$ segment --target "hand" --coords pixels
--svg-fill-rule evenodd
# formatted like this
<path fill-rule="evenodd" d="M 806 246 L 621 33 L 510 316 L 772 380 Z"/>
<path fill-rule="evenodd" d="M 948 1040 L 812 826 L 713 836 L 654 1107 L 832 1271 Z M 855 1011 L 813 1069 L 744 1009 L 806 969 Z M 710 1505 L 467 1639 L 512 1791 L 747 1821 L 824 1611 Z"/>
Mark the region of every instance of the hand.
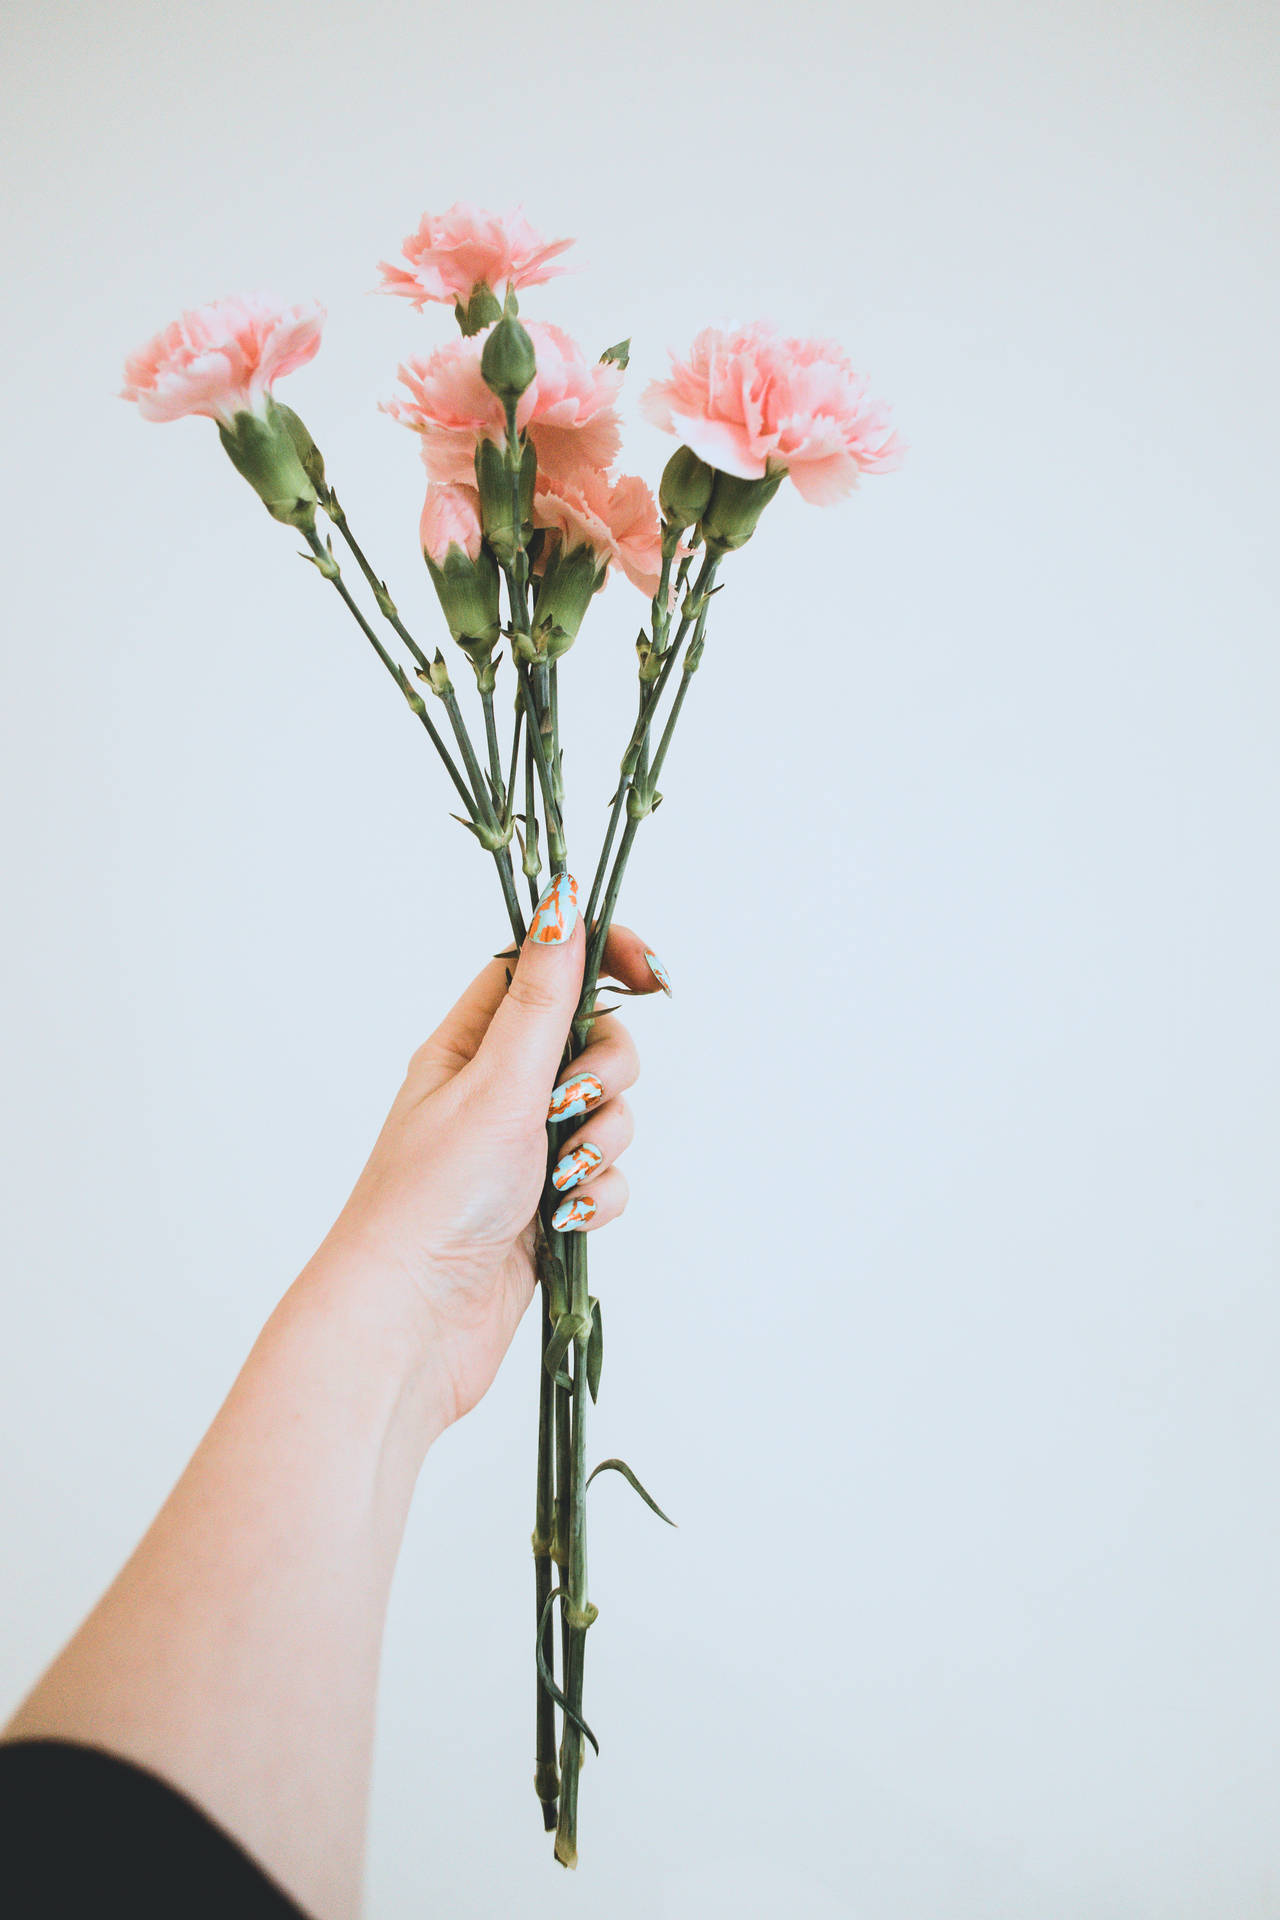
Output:
<path fill-rule="evenodd" d="M 534 1291 L 534 1222 L 546 1175 L 546 1124 L 553 1095 L 583 1122 L 564 1138 L 555 1172 L 570 1230 L 593 1231 L 624 1211 L 629 1189 L 616 1161 L 633 1137 L 632 1115 L 621 1094 L 638 1076 L 638 1056 L 629 1034 L 613 1014 L 598 1018 L 590 1042 L 564 1079 L 574 1084 L 561 1094 L 560 1067 L 582 984 L 586 942 L 571 878 L 545 893 L 513 971 L 504 959 L 490 960 L 413 1059 L 372 1154 L 317 1260 L 354 1257 L 361 1283 L 400 1287 L 419 1358 L 433 1376 L 442 1426 L 466 1413 L 487 1390 Z M 665 985 L 637 934 L 615 925 L 606 942 L 603 971 L 640 994 Z M 380 1279 L 368 1281 L 370 1258 Z"/>

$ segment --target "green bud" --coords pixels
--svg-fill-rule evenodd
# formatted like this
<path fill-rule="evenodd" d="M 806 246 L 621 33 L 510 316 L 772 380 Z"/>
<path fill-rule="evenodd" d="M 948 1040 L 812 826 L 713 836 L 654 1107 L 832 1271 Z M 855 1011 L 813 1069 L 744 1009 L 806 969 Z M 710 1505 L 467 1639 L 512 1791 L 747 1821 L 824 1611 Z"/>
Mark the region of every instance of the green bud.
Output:
<path fill-rule="evenodd" d="M 438 649 L 433 660 L 426 668 L 416 668 L 418 677 L 429 685 L 435 693 L 443 697 L 452 691 L 452 684 L 443 655 Z"/>
<path fill-rule="evenodd" d="M 503 310 L 489 286 L 483 282 L 478 282 L 473 287 L 467 304 L 455 303 L 455 313 L 461 333 L 465 336 L 473 336 L 483 331 L 499 318 Z"/>
<path fill-rule="evenodd" d="M 638 636 L 636 643 L 639 679 L 646 683 L 651 682 L 657 678 L 660 671 L 663 656 L 655 647 L 649 634 L 642 630 Z"/>
<path fill-rule="evenodd" d="M 233 464 L 259 495 L 274 519 L 305 530 L 314 527 L 317 492 L 303 465 L 281 410 L 268 394 L 263 417 L 243 410 L 235 415 L 229 427 L 220 423 L 218 431 L 222 444 Z"/>
<path fill-rule="evenodd" d="M 631 341 L 629 337 L 605 350 L 600 357 L 601 364 L 614 364 L 625 371 L 629 365 Z"/>
<path fill-rule="evenodd" d="M 486 338 L 481 358 L 481 374 L 486 384 L 505 406 L 513 406 L 531 385 L 536 373 L 536 359 L 532 341 L 527 331 L 515 316 L 507 312 L 492 328 Z"/>
<path fill-rule="evenodd" d="M 500 636 L 500 577 L 494 555 L 483 546 L 474 561 L 459 547 L 451 546 L 442 565 L 437 565 L 425 551 L 423 556 L 453 639 L 467 653 L 477 671 L 489 657 Z"/>
<path fill-rule="evenodd" d="M 683 445 L 669 458 L 660 481 L 659 500 L 662 516 L 667 526 L 681 530 L 694 525 L 701 519 L 711 498 L 715 476 L 713 470 L 688 447 Z"/>
<path fill-rule="evenodd" d="M 534 640 L 541 658 L 552 660 L 568 650 L 576 638 L 591 599 L 606 581 L 607 566 L 588 545 L 579 545 L 566 550 L 561 546 L 552 554 L 538 583 L 533 612 Z"/>
<path fill-rule="evenodd" d="M 775 495 L 786 475 L 783 469 L 756 479 L 742 479 L 717 470 L 710 502 L 702 517 L 701 528 L 708 551 L 722 553 L 738 549 L 751 537 L 765 508 Z"/>
<path fill-rule="evenodd" d="M 518 549 L 526 544 L 530 526 L 537 471 L 536 453 L 531 442 L 526 443 L 521 458 L 519 489 L 519 519 L 518 524 L 511 476 L 505 449 L 489 439 L 481 439 L 475 457 L 476 482 L 480 497 L 481 520 L 486 540 L 502 565 L 511 565 Z"/>
<path fill-rule="evenodd" d="M 322 502 L 328 494 L 325 478 L 324 460 L 308 429 L 293 409 L 274 401 L 275 410 L 288 432 L 303 468 Z"/>

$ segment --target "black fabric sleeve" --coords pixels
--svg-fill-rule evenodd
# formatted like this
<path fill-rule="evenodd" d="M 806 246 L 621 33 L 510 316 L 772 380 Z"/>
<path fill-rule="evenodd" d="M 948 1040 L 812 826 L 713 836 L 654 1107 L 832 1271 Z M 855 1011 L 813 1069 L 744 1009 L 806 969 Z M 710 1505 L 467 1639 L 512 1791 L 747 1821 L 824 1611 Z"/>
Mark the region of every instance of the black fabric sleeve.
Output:
<path fill-rule="evenodd" d="M 10 1920 L 79 1920 L 79 1916 L 118 1920 L 281 1920 L 308 1920 L 306 1915 L 222 1828 L 185 1795 L 151 1772 L 99 1748 L 55 1740 L 0 1741 L 0 1911 Z"/>

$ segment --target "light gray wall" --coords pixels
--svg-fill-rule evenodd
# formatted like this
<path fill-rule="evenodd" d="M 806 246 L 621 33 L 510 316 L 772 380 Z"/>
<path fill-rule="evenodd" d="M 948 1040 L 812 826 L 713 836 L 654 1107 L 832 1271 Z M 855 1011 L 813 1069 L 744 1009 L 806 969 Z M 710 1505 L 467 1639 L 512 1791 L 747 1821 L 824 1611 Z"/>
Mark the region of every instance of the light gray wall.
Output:
<path fill-rule="evenodd" d="M 375 1787 L 369 1914 L 952 1920 L 1242 1920 L 1278 1915 L 1277 1098 L 1276 7 L 1244 4 L 649 6 L 126 5 L 9 14 L 4 306 L 4 967 L 3 1698 L 15 1702 L 110 1578 L 180 1469 L 262 1320 L 341 1203 L 412 1047 L 504 931 L 488 869 L 445 816 L 450 792 L 354 631 L 227 465 L 203 422 L 149 428 L 114 398 L 122 356 L 185 304 L 259 285 L 329 305 L 325 347 L 289 388 L 406 610 L 432 620 L 414 541 L 422 478 L 411 439 L 376 411 L 401 356 L 448 336 L 448 321 L 367 292 L 425 206 L 523 203 L 538 226 L 579 236 L 578 272 L 527 301 L 595 348 L 632 332 L 630 464 L 656 477 L 666 443 L 636 418 L 638 388 L 701 323 L 759 316 L 842 339 L 896 408 L 910 462 L 836 510 L 782 497 L 729 581 L 659 814 L 640 842 L 623 914 L 664 954 L 678 997 L 630 1015 L 644 1052 L 631 1212 L 593 1245 L 610 1337 L 595 1447 L 625 1454 L 682 1524 L 669 1534 L 613 1480 L 593 1492 L 591 1714 L 604 1748 L 583 1784 L 583 1867 L 572 1881 L 552 1867 L 532 1798 L 529 1569 L 536 1357 L 529 1325 L 489 1399 L 428 1461 L 392 1604 Z M 628 711 L 638 596 L 612 585 L 567 670 L 571 831 L 593 844 Z"/>

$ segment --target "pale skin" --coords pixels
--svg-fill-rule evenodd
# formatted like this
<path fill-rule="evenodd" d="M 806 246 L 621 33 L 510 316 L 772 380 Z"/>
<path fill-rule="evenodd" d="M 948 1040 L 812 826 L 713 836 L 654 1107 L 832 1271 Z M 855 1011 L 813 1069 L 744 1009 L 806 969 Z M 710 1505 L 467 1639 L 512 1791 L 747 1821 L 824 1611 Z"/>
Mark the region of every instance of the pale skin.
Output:
<path fill-rule="evenodd" d="M 547 1108 L 581 984 L 585 943 L 581 919 L 563 945 L 524 945 L 508 990 L 506 962 L 490 961 L 416 1054 L 363 1172 L 327 1238 L 276 1307 L 186 1470 L 122 1572 L 1 1733 L 0 1738 L 55 1738 L 102 1746 L 156 1772 L 199 1803 L 316 1920 L 348 1920 L 359 1913 L 380 1648 L 390 1583 L 415 1482 L 433 1440 L 481 1399 L 533 1295 L 532 1226 L 545 1174 Z M 634 1045 L 615 1015 L 602 1016 L 574 1070 L 595 1074 L 605 1093 L 563 1144 L 594 1143 L 605 1159 L 577 1189 L 597 1201 L 590 1232 L 622 1213 L 628 1188 L 616 1161 L 631 1139 L 632 1119 L 622 1095 L 639 1071 Z M 640 994 L 658 988 L 637 935 L 615 927 L 606 950 L 606 971 Z"/>

